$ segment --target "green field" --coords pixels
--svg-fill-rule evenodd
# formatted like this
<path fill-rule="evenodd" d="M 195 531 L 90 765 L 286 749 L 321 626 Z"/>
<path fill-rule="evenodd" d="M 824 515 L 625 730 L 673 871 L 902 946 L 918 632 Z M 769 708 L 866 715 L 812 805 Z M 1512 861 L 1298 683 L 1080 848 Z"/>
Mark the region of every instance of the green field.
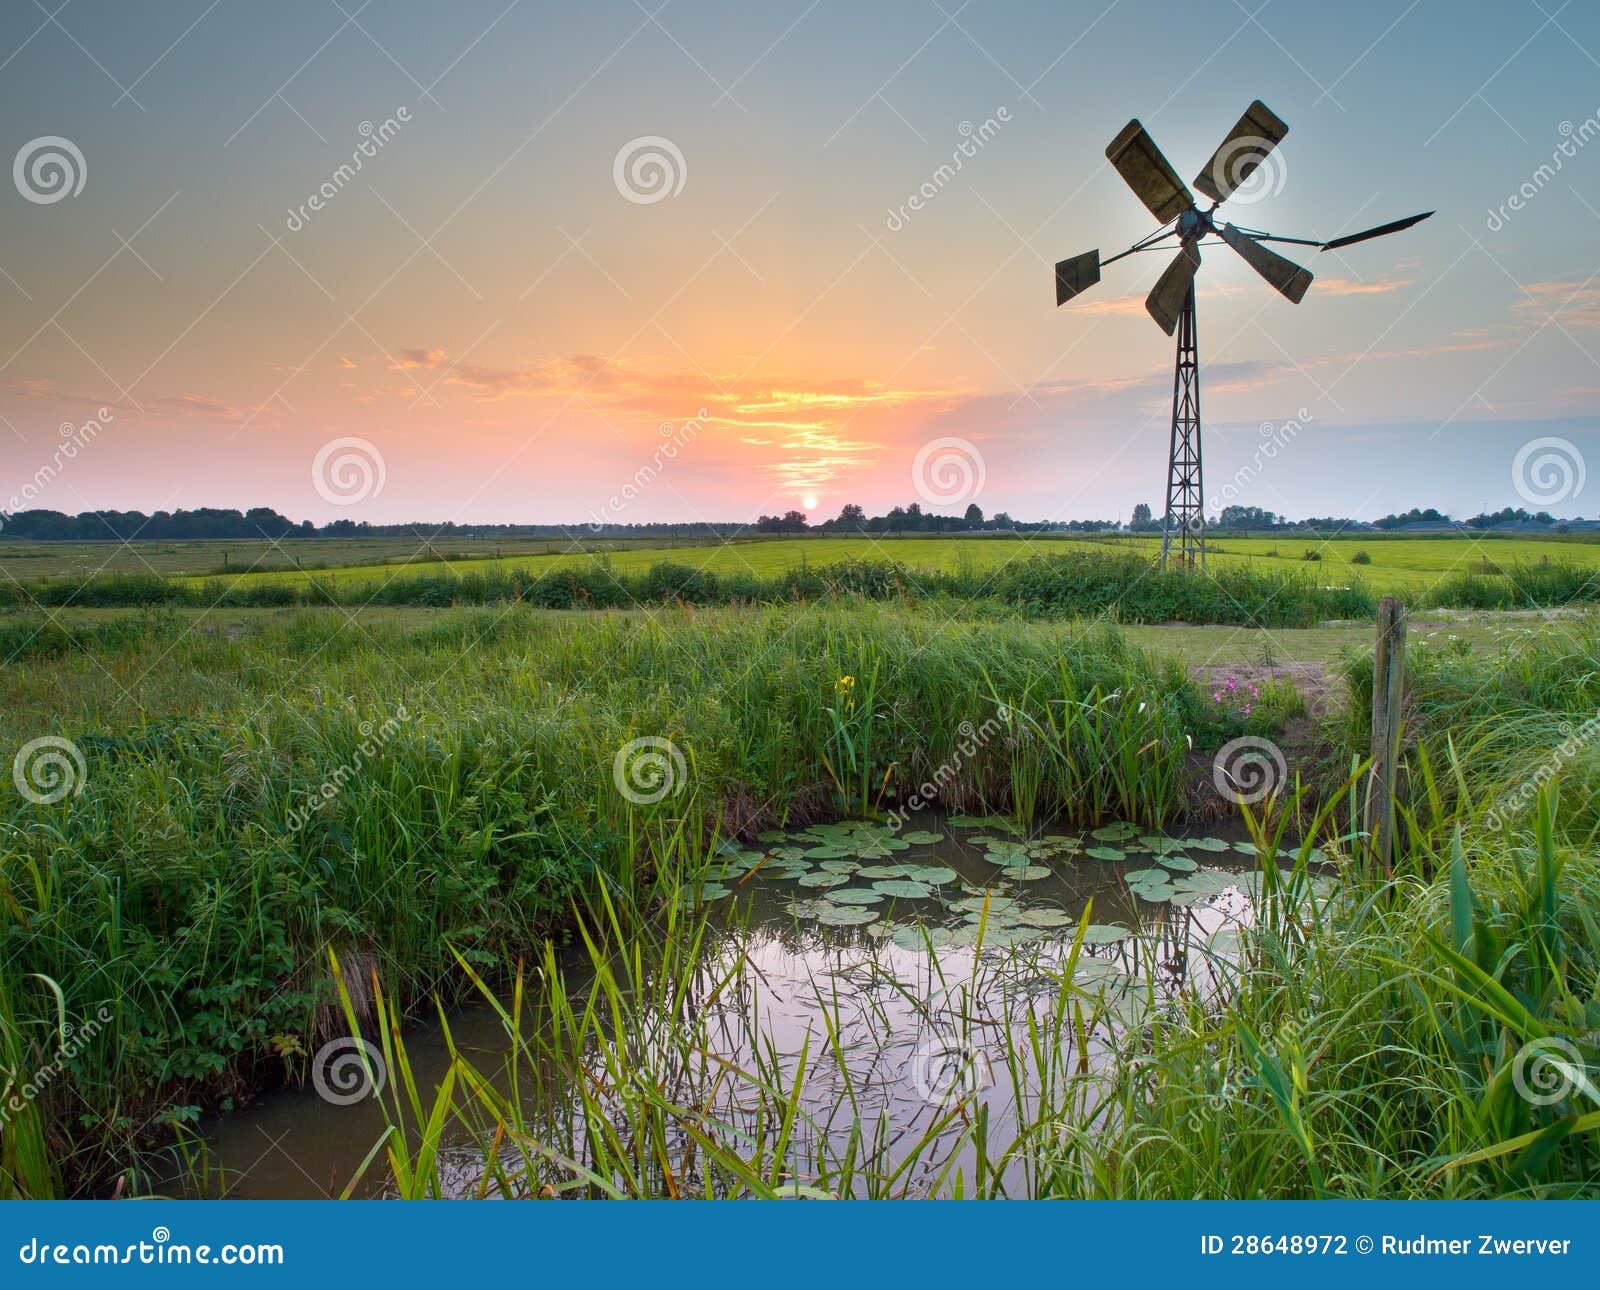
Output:
<path fill-rule="evenodd" d="M 403 566 L 406 573 L 516 569 L 534 573 L 554 568 L 583 568 L 603 559 L 619 572 L 641 572 L 666 559 L 713 572 L 773 576 L 804 565 L 819 566 L 847 560 L 892 560 L 916 570 L 988 569 L 1041 554 L 1113 550 L 1158 553 L 1160 544 L 1156 538 L 983 537 L 815 537 L 749 541 L 694 548 L 641 545 L 616 549 L 599 556 L 583 552 L 479 558 L 447 563 L 416 557 Z M 1368 537 L 1335 539 L 1227 538 L 1215 542 L 1210 558 L 1217 567 L 1247 565 L 1263 569 L 1309 573 L 1329 585 L 1347 585 L 1357 580 L 1384 594 L 1424 591 L 1445 577 L 1465 572 L 1490 573 L 1540 561 L 1575 564 L 1600 572 L 1600 543 L 1453 537 L 1378 539 Z M 397 564 L 371 561 L 334 568 L 314 576 L 340 582 L 380 582 L 402 571 Z M 238 575 L 246 580 L 307 582 L 313 574 L 289 570 Z M 1366 566 L 1350 562 L 1361 551 L 1372 559 Z M 1304 558 L 1309 550 L 1321 557 L 1315 562 Z"/>
<path fill-rule="evenodd" d="M 119 542 L 43 542 L 0 540 L 0 578 L 83 577 L 105 574 L 215 575 L 330 569 L 357 565 L 383 567 L 416 561 L 439 565 L 580 551 L 625 551 L 642 546 L 661 547 L 661 538 L 592 538 L 580 531 L 569 537 L 523 537 L 489 538 L 442 536 L 428 541 L 410 537 L 317 537 L 313 538 L 170 540 Z M 671 541 L 671 548 L 703 545 L 706 539 L 682 537 Z"/>
<path fill-rule="evenodd" d="M 112 573 L 156 573 L 199 580 L 221 578 L 230 586 L 319 580 L 344 584 L 379 583 L 402 574 L 584 568 L 603 560 L 619 572 L 640 572 L 666 560 L 713 572 L 772 576 L 806 565 L 816 567 L 848 560 L 894 561 L 916 570 L 988 569 L 1039 554 L 1111 550 L 1156 553 L 1159 537 L 983 534 L 950 536 L 750 537 L 728 542 L 693 539 L 495 539 L 451 538 L 428 544 L 409 538 L 342 538 L 134 543 L 0 543 L 0 578 L 19 580 Z M 1366 533 L 1355 537 L 1219 537 L 1212 542 L 1210 558 L 1217 568 L 1247 564 L 1261 569 L 1308 573 L 1327 585 L 1347 585 L 1358 580 L 1379 594 L 1423 592 L 1442 579 L 1463 573 L 1492 573 L 1531 563 L 1571 564 L 1600 571 L 1600 540 L 1499 536 L 1390 537 Z M 1371 563 L 1351 563 L 1362 552 Z"/>

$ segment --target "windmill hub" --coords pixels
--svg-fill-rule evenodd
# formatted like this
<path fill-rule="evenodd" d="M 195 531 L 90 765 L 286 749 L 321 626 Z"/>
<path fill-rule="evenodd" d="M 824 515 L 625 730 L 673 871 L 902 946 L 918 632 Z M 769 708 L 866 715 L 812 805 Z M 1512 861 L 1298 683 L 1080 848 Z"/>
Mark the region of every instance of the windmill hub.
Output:
<path fill-rule="evenodd" d="M 1215 231 L 1211 221 L 1210 212 L 1202 212 L 1196 207 L 1192 206 L 1177 218 L 1177 231 L 1184 241 L 1192 240 L 1209 231 Z"/>
<path fill-rule="evenodd" d="M 1215 221 L 1215 211 L 1246 183 L 1288 131 L 1287 125 L 1258 100 L 1248 108 L 1194 180 L 1194 186 L 1213 203 L 1204 211 L 1138 120 L 1131 120 L 1106 149 L 1106 156 L 1162 227 L 1126 250 L 1102 261 L 1097 249 L 1055 264 L 1057 306 L 1099 282 L 1102 267 L 1137 252 L 1174 249 L 1176 253 L 1146 298 L 1146 309 L 1168 335 L 1178 335 L 1162 559 L 1163 568 L 1175 547 L 1179 564 L 1193 569 L 1204 564 L 1205 534 L 1194 279 L 1201 263 L 1200 247 L 1226 244 L 1292 303 L 1299 303 L 1313 280 L 1312 273 L 1263 245 L 1268 242 L 1297 244 L 1325 252 L 1405 229 L 1429 217 L 1431 211 L 1330 240 L 1276 235 Z"/>

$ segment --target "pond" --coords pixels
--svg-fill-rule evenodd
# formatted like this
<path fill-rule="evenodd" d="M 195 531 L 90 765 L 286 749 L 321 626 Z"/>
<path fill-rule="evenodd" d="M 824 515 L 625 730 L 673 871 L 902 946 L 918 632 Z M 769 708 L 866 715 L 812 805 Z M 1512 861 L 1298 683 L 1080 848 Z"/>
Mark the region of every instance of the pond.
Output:
<path fill-rule="evenodd" d="M 797 1087 L 800 1110 L 790 1146 L 799 1179 L 807 1162 L 841 1156 L 856 1131 L 882 1162 L 909 1162 L 899 1183 L 912 1194 L 947 1189 L 974 1164 L 973 1111 L 986 1109 L 983 1151 L 1000 1152 L 1018 1134 L 1045 1082 L 1104 1066 L 1114 1040 L 1187 992 L 1205 998 L 1237 957 L 1239 928 L 1249 923 L 1259 876 L 1254 847 L 1235 824 L 1203 835 L 1166 835 L 1119 823 L 1088 830 L 1017 827 L 1004 818 L 925 815 L 900 827 L 848 822 L 764 835 L 750 846 L 726 845 L 711 876 L 679 895 L 683 906 L 712 908 L 693 980 L 660 1011 L 695 1012 L 694 1072 L 667 1038 L 676 1019 L 647 1012 L 627 1023 L 635 1058 L 687 1105 L 706 1106 L 720 1131 L 742 1134 L 764 1111 L 749 1085 L 723 1075 L 760 1069 L 772 1086 Z M 326 1077 L 314 1088 L 276 1093 L 208 1127 L 211 1162 L 228 1196 L 265 1198 L 337 1196 L 385 1130 L 382 1110 L 370 1096 L 353 1099 Z M 486 1006 L 462 1009 L 447 1023 L 457 1049 L 504 1086 L 508 1034 L 499 1012 Z M 446 1132 L 440 1174 L 449 1193 L 472 1196 L 484 1184 L 483 1138 L 464 1127 Z M 437 1025 L 408 1031 L 407 1054 L 426 1098 L 452 1061 L 443 1029 Z M 570 1104 L 545 1107 L 549 1130 L 566 1151 L 582 1151 Z M 1033 1172 L 1050 1166 L 1044 1146 L 1019 1152 L 1004 1168 L 1024 1195 Z M 1062 1001 L 1074 985 L 1095 1001 L 1082 1027 L 1061 1027 Z M 564 988 L 581 1000 L 597 981 L 593 966 L 571 955 Z M 356 1187 L 356 1195 L 387 1194 L 381 1158 Z M 1076 956 L 1072 944 L 1087 910 L 1088 923 Z"/>

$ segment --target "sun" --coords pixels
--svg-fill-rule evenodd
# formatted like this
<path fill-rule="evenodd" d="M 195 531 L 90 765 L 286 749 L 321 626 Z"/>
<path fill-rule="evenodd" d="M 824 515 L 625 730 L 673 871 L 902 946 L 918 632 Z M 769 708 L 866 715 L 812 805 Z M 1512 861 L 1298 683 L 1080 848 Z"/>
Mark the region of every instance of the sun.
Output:
<path fill-rule="evenodd" d="M 814 510 L 818 504 L 818 498 L 814 495 L 808 495 L 801 498 L 804 509 L 808 510 Z"/>

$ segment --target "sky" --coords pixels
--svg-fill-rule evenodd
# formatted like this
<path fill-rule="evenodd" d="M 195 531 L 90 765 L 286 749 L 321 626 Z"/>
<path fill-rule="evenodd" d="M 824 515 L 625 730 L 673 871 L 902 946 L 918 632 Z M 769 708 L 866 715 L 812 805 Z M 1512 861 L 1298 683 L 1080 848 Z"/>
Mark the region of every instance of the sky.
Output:
<path fill-rule="evenodd" d="M 0 208 L 0 511 L 271 506 L 297 520 L 559 523 L 736 520 L 798 508 L 825 519 L 846 503 L 959 513 L 970 503 L 1026 519 L 1125 518 L 1138 502 L 1162 510 L 1171 412 L 1173 345 L 1141 305 L 1167 257 L 1129 256 L 1079 299 L 1055 307 L 1053 262 L 1096 247 L 1109 257 L 1156 227 L 1104 156 L 1105 144 L 1136 115 L 1183 176 L 1192 177 L 1253 97 L 1289 123 L 1287 139 L 1222 214 L 1250 228 L 1323 239 L 1429 209 L 1438 214 L 1404 234 L 1302 258 L 1317 279 L 1299 306 L 1278 296 L 1226 247 L 1206 248 L 1197 294 L 1207 500 L 1291 514 L 1373 517 L 1422 505 L 1464 515 L 1508 505 L 1596 515 L 1586 463 L 1600 447 L 1600 10 L 1579 0 L 1115 3 L 808 2 L 385 0 L 17 0 L 0 9 L 0 152 L 14 160 Z"/>

